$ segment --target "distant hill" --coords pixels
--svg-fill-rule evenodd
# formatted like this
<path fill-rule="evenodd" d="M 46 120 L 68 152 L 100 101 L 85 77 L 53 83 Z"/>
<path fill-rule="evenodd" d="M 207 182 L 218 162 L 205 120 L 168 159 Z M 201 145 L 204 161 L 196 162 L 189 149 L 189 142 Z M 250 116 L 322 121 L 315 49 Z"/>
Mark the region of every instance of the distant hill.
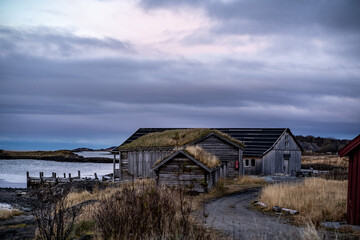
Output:
<path fill-rule="evenodd" d="M 84 147 L 82 148 L 77 148 L 70 151 L 75 152 L 91 151 L 110 151 L 117 147 L 118 146 L 114 146 L 110 147 L 102 149 L 93 149 Z"/>
<path fill-rule="evenodd" d="M 336 153 L 342 148 L 350 142 L 352 140 L 342 140 L 338 139 L 330 138 L 315 137 L 310 135 L 308 136 L 303 136 L 299 135 L 295 137 L 299 143 L 303 148 L 305 152 L 320 153 L 326 153 L 330 152 L 332 153 Z"/>

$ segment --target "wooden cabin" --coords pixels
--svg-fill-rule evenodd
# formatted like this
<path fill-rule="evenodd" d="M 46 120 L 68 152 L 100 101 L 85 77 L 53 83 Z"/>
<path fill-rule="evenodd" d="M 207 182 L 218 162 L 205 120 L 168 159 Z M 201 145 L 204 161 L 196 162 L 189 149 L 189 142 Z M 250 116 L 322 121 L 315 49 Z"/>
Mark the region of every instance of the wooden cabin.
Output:
<path fill-rule="evenodd" d="M 245 144 L 245 148 L 242 152 L 243 156 L 238 157 L 243 159 L 241 162 L 237 163 L 233 160 L 223 164 L 229 169 L 230 173 L 225 174 L 229 177 L 233 177 L 239 174 L 242 175 L 272 175 L 277 173 L 295 175 L 297 171 L 301 171 L 301 156 L 302 148 L 288 128 L 218 128 L 214 129 L 226 134 L 239 141 Z M 156 132 L 162 132 L 167 130 L 171 130 L 171 128 L 140 128 L 122 144 L 124 145 L 130 143 L 142 136 Z M 233 170 L 237 168 L 231 164 L 239 164 L 240 174 L 237 170 L 234 174 L 230 172 Z M 211 150 L 212 146 L 207 147 L 203 145 L 203 148 L 217 155 L 214 149 Z M 219 159 L 223 159 L 219 154 Z"/>
<path fill-rule="evenodd" d="M 158 185 L 177 186 L 185 186 L 190 191 L 200 192 L 200 193 L 209 191 L 212 187 L 218 180 L 220 176 L 220 170 L 221 162 L 216 156 L 212 155 L 214 160 L 210 164 L 209 161 L 204 161 L 196 154 L 192 154 L 186 147 L 186 149 L 178 151 L 165 158 L 161 160 L 156 163 L 153 169 L 156 175 L 156 181 Z M 200 148 L 202 152 L 207 152 L 206 151 Z"/>
<path fill-rule="evenodd" d="M 131 141 L 125 142 L 116 149 L 111 152 L 114 154 L 114 176 L 120 180 L 131 180 L 141 178 L 155 178 L 155 173 L 152 169 L 156 161 L 169 156 L 181 148 L 192 145 L 197 145 L 201 147 L 206 151 L 218 157 L 221 162 L 220 170 L 220 177 L 226 177 L 233 178 L 242 175 L 242 158 L 244 146 L 243 143 L 231 137 L 216 130 L 206 129 L 172 129 L 167 131 L 155 132 L 148 134 L 144 134 Z M 115 165 L 118 160 L 118 168 Z M 117 160 L 115 156 L 120 156 Z"/>
<path fill-rule="evenodd" d="M 347 223 L 356 225 L 360 225 L 360 135 L 356 136 L 352 141 L 339 151 L 340 157 L 349 156 L 349 166 L 348 187 L 348 193 L 347 216 Z"/>

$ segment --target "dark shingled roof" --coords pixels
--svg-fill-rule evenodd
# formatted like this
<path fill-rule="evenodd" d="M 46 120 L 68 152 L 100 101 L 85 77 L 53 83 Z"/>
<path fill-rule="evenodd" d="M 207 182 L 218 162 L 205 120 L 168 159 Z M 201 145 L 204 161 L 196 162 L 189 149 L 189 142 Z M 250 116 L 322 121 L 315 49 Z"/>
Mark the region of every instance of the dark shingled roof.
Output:
<path fill-rule="evenodd" d="M 236 139 L 242 141 L 245 145 L 244 156 L 261 156 L 272 147 L 275 143 L 285 131 L 289 132 L 293 137 L 295 141 L 296 141 L 295 137 L 291 133 L 290 129 L 286 128 L 213 128 L 227 134 Z M 167 130 L 178 129 L 176 128 L 139 128 L 136 132 L 127 139 L 121 146 L 125 144 L 129 143 L 142 136 L 149 133 L 156 132 L 161 132 Z M 300 148 L 302 149 L 300 145 L 296 142 Z"/>

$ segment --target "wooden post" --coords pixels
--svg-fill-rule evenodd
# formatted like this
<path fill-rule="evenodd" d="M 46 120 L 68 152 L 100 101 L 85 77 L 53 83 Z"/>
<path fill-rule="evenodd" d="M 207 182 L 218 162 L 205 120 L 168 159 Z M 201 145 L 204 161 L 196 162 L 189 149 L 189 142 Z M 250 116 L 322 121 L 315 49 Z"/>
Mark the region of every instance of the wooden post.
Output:
<path fill-rule="evenodd" d="M 119 151 L 119 181 L 123 180 L 122 179 L 122 171 L 121 173 L 122 169 L 121 156 L 121 151 Z"/>
<path fill-rule="evenodd" d="M 97 174 L 98 173 L 94 173 L 95 179 L 98 179 Z"/>
<path fill-rule="evenodd" d="M 81 178 L 80 171 L 79 169 L 78 171 L 78 178 L 80 179 Z"/>
<path fill-rule="evenodd" d="M 116 158 L 116 154 L 113 154 L 113 179 L 112 180 L 114 184 L 115 181 L 115 168 Z"/>
<path fill-rule="evenodd" d="M 243 166 L 242 155 L 242 151 L 240 148 L 238 151 L 238 165 L 239 163 L 238 175 L 239 177 L 244 174 L 242 174 L 243 172 Z"/>
<path fill-rule="evenodd" d="M 43 183 L 43 172 L 40 172 L 40 185 L 44 184 Z"/>
<path fill-rule="evenodd" d="M 66 178 L 66 173 L 64 173 L 64 178 Z"/>
<path fill-rule="evenodd" d="M 27 181 L 27 188 L 29 188 L 30 184 L 29 179 L 30 181 L 29 177 L 30 178 L 28 170 L 26 173 Z"/>
<path fill-rule="evenodd" d="M 71 175 L 71 173 L 69 173 L 69 181 L 72 182 Z"/>

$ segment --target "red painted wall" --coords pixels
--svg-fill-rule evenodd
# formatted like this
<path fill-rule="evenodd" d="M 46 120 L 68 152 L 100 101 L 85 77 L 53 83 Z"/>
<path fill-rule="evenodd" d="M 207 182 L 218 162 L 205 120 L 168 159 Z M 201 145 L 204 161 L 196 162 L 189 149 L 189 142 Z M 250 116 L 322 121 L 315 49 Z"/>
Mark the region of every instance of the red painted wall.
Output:
<path fill-rule="evenodd" d="M 360 146 L 358 146 L 348 154 L 349 156 L 349 174 L 348 195 L 347 218 L 347 222 L 350 224 L 360 225 Z"/>

